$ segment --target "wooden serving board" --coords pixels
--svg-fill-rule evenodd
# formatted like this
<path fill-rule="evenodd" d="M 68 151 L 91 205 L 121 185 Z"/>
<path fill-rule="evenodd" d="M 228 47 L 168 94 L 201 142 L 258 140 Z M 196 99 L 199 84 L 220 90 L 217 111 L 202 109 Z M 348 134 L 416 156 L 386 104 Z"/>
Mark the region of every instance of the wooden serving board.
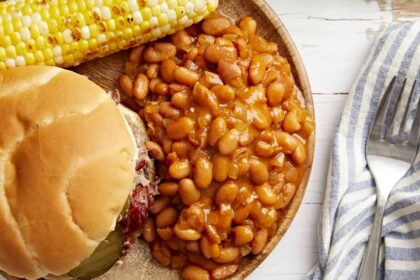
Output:
<path fill-rule="evenodd" d="M 268 40 L 276 42 L 279 46 L 280 53 L 287 58 L 291 65 L 293 74 L 297 85 L 301 90 L 309 112 L 314 115 L 312 94 L 306 72 L 296 47 L 290 37 L 285 27 L 277 16 L 267 4 L 264 0 L 220 0 L 219 11 L 237 21 L 246 16 L 251 16 L 257 21 L 259 34 Z M 260 255 L 245 258 L 242 262 L 238 272 L 231 278 L 242 279 L 248 275 L 263 261 L 279 242 L 287 230 L 296 214 L 302 201 L 310 175 L 314 153 L 315 132 L 309 140 L 308 159 L 308 163 L 307 170 L 300 185 L 292 201 L 284 213 L 283 218 L 278 228 L 277 234 L 268 242 L 266 247 Z M 89 62 L 72 69 L 77 72 L 85 75 L 108 91 L 114 90 L 117 86 L 117 81 L 124 69 L 124 65 L 127 59 L 127 51 L 123 51 L 116 54 Z M 135 265 L 136 260 L 129 260 L 130 264 L 132 261 L 136 271 L 127 271 L 130 276 L 125 277 L 119 273 L 115 275 L 127 279 L 132 279 L 132 276 L 136 275 L 135 279 L 150 279 L 178 278 L 177 274 L 171 273 L 162 268 L 158 263 L 151 259 L 149 253 L 143 247 L 138 254 L 142 255 L 140 263 Z M 116 277 L 105 277 L 102 279 L 111 279 Z"/>

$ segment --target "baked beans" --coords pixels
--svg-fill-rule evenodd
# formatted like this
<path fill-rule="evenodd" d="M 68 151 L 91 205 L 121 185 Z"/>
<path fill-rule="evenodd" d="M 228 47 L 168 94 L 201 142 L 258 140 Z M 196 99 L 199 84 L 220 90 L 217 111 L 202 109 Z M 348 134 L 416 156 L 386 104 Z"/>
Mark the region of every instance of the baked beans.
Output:
<path fill-rule="evenodd" d="M 214 13 L 201 23 L 171 36 L 170 40 L 145 45 L 131 51 L 126 71 L 119 79 L 120 87 L 126 95 L 131 96 L 143 107 L 142 112 L 152 141 L 147 142 L 149 153 L 167 167 L 158 169 L 158 175 L 162 180 L 158 186 L 160 195 L 150 209 L 150 215 L 145 224 L 143 238 L 151 244 L 152 255 L 163 265 L 181 270 L 183 279 L 225 279 L 236 272 L 242 258 L 250 254 L 261 254 L 270 238 L 274 235 L 283 216 L 278 212 L 290 205 L 307 165 L 307 141 L 314 129 L 314 121 L 304 104 L 291 74 L 291 67 L 287 60 L 279 54 L 277 45 L 257 35 L 257 23 L 252 17 L 246 17 L 236 26 L 226 17 Z"/>

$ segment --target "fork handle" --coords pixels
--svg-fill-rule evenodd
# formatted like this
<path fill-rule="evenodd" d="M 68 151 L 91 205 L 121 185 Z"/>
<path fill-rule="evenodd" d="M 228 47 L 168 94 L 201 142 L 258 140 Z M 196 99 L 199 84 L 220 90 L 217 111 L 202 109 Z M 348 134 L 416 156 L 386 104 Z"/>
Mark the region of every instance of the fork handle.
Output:
<path fill-rule="evenodd" d="M 365 252 L 363 260 L 359 271 L 358 280 L 376 280 L 378 267 L 379 251 L 381 243 L 381 239 L 382 227 L 384 211 L 384 203 L 378 203 L 376 208 L 374 221 L 368 243 L 367 251 Z"/>

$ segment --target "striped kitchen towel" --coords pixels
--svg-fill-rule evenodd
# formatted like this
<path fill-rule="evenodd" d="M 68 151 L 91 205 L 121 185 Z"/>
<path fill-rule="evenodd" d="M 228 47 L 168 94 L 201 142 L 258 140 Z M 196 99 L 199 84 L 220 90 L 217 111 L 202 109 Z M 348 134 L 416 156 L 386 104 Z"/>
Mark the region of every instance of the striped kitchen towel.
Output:
<path fill-rule="evenodd" d="M 368 134 L 380 99 L 393 76 L 398 76 L 397 85 L 401 87 L 404 77 L 408 78 L 406 90 L 410 90 L 414 80 L 420 81 L 420 21 L 392 25 L 378 35 L 364 67 L 349 95 L 333 146 L 321 222 L 319 229 L 319 262 L 310 273 L 306 279 L 356 279 L 367 244 L 373 221 L 376 196 L 375 184 L 367 167 L 365 156 L 365 147 Z M 382 235 L 384 237 L 380 253 L 379 279 L 420 279 L 420 156 L 418 156 L 415 165 L 401 181 L 394 187 L 386 206 Z M 420 98 L 420 88 L 417 87 L 416 97 Z"/>

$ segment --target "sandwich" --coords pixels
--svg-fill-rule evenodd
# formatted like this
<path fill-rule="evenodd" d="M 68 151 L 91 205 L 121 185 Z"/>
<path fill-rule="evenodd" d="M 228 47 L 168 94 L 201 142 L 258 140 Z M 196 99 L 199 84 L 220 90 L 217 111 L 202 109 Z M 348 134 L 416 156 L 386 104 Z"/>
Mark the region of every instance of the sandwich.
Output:
<path fill-rule="evenodd" d="M 0 270 L 7 275 L 28 279 L 51 278 L 69 278 L 88 279 L 98 277 L 116 264 L 128 247 L 127 240 L 139 234 L 154 196 L 157 192 L 154 176 L 154 162 L 148 155 L 144 143 L 147 139 L 145 127 L 137 114 L 117 103 L 100 87 L 84 76 L 57 67 L 41 66 L 26 66 L 0 72 L 0 260 Z"/>

